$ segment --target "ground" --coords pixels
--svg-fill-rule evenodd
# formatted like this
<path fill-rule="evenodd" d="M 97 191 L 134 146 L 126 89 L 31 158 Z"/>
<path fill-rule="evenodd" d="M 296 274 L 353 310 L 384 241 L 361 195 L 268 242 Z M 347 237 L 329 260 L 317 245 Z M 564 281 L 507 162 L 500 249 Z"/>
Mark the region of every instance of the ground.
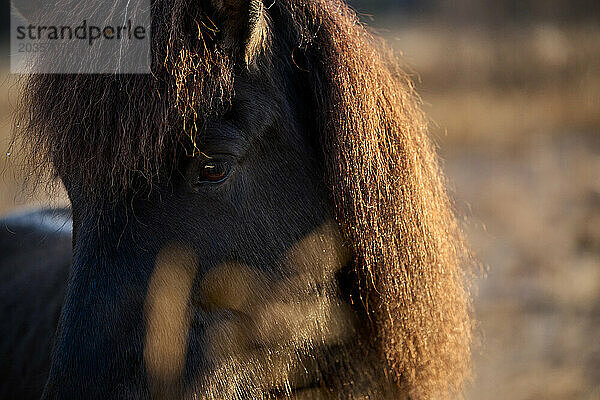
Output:
<path fill-rule="evenodd" d="M 479 346 L 475 358 L 475 380 L 469 399 L 578 399 L 585 400 L 600 399 L 600 173 L 600 137 L 577 136 L 552 139 L 543 137 L 526 144 L 515 154 L 508 155 L 489 149 L 482 150 L 468 149 L 447 159 L 447 172 L 456 185 L 457 202 L 464 212 L 470 214 L 467 230 L 470 241 L 487 270 L 486 276 L 478 280 L 479 293 L 475 303 L 476 313 L 479 323 Z"/>

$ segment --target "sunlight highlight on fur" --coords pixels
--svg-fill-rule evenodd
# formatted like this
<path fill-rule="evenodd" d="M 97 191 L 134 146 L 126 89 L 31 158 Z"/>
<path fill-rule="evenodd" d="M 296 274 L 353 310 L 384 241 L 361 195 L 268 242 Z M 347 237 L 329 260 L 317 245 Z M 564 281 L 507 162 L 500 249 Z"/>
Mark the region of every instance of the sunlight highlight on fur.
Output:
<path fill-rule="evenodd" d="M 188 306 L 193 281 L 196 273 L 197 263 L 195 254 L 189 250 L 176 245 L 167 245 L 158 255 L 155 268 L 148 289 L 145 309 L 147 325 L 146 330 L 146 339 L 144 349 L 144 358 L 154 399 L 167 399 L 176 394 L 172 392 L 179 384 L 184 370 L 187 347 L 187 337 L 190 325 Z"/>

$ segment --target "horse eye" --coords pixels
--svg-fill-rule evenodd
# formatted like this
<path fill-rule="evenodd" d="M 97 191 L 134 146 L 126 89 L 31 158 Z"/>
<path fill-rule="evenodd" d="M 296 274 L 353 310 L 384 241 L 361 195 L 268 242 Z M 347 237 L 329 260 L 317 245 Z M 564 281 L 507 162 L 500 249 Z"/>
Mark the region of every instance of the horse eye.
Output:
<path fill-rule="evenodd" d="M 223 181 L 229 176 L 231 169 L 231 165 L 227 160 L 210 159 L 205 162 L 200 168 L 198 182 L 201 183 L 205 182 L 212 183 L 218 183 Z"/>

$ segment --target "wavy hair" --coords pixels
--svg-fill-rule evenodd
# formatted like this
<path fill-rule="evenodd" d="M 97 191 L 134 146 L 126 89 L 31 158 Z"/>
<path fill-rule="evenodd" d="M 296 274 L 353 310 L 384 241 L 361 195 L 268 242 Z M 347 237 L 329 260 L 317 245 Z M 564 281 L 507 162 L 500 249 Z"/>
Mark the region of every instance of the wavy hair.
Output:
<path fill-rule="evenodd" d="M 291 17 L 298 32 L 299 48 L 304 49 L 309 64 L 326 163 L 327 179 L 335 206 L 336 216 L 354 250 L 363 301 L 375 324 L 391 375 L 414 399 L 457 398 L 470 375 L 472 330 L 468 284 L 470 257 L 455 217 L 433 144 L 428 136 L 428 122 L 420 107 L 420 100 L 408 75 L 399 68 L 398 60 L 388 48 L 359 22 L 355 14 L 340 0 L 318 0 L 307 2 L 289 0 L 279 3 Z"/>

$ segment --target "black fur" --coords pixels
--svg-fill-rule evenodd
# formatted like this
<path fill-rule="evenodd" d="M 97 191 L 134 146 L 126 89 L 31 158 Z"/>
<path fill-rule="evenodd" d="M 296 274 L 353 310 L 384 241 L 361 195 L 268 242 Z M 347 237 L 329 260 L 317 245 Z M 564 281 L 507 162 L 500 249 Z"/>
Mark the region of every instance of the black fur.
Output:
<path fill-rule="evenodd" d="M 52 342 L 65 292 L 71 258 L 71 235 L 66 219 L 70 218 L 70 210 L 42 210 L 23 214 L 0 220 L 0 275 L 2 283 L 0 287 L 0 312 L 3 329 L 0 344 L 0 374 L 2 381 L 0 388 L 0 399 L 38 399 L 46 381 L 49 365 Z"/>

